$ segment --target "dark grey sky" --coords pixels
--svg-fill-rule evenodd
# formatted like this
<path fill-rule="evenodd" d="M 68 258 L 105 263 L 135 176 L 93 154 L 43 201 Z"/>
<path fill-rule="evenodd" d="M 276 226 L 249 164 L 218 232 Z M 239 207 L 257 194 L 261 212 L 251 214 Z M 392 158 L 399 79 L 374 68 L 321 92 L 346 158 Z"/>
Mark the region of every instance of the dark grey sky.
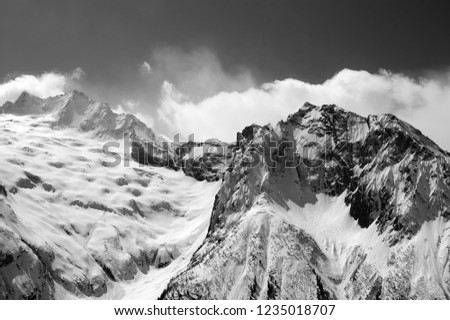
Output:
<path fill-rule="evenodd" d="M 126 83 L 128 70 L 147 58 L 154 48 L 165 45 L 187 48 L 206 46 L 216 52 L 225 69 L 230 70 L 243 66 L 248 67 L 260 82 L 292 77 L 311 82 L 321 82 L 343 68 L 364 69 L 373 72 L 381 67 L 397 72 L 413 73 L 426 69 L 437 69 L 448 66 L 450 62 L 450 20 L 448 16 L 448 1 L 334 0 L 229 0 L 225 1 L 207 0 L 152 0 L 148 1 L 122 0 L 82 0 L 72 1 L 50 0 L 29 1 L 19 0 L 1 0 L 0 5 L 0 78 L 9 74 L 26 73 L 35 74 L 50 70 L 65 72 L 76 67 L 82 67 L 93 81 Z"/>

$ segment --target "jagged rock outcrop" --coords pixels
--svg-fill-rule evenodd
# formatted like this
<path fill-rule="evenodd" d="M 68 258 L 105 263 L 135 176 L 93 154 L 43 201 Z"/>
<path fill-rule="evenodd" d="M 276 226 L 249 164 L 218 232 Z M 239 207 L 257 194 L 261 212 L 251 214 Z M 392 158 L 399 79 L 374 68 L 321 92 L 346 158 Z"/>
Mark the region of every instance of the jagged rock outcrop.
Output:
<path fill-rule="evenodd" d="M 188 142 L 183 144 L 175 149 L 176 161 L 177 161 L 176 165 L 181 168 L 185 174 L 193 177 L 198 180 L 216 181 L 222 179 L 225 172 L 230 164 L 236 147 L 235 145 L 222 142 L 216 139 L 210 139 L 203 142 Z"/>

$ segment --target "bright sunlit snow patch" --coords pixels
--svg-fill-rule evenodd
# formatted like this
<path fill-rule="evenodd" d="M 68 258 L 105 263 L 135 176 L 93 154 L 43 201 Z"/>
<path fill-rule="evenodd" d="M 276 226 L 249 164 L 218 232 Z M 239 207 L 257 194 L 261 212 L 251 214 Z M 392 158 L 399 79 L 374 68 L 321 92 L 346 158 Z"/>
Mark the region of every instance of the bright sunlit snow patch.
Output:
<path fill-rule="evenodd" d="M 118 167 L 104 167 L 101 162 L 107 160 L 102 153 L 102 142 L 72 128 L 60 129 L 50 129 L 50 121 L 44 117 L 1 115 L 0 120 L 1 144 L 0 164 L 0 182 L 8 192 L 6 200 L 17 216 L 17 223 L 7 225 L 25 241 L 37 247 L 49 248 L 56 255 L 51 266 L 63 281 L 74 283 L 86 281 L 101 286 L 104 280 L 108 289 L 103 298 L 125 298 L 129 297 L 157 298 L 169 280 L 186 265 L 193 253 L 203 240 L 207 230 L 214 198 L 220 183 L 199 182 L 179 172 L 164 168 L 144 167 L 130 161 L 130 167 L 125 167 L 123 161 Z M 57 284 L 57 298 L 73 298 L 77 297 Z M 147 261 L 152 256 L 155 261 Z"/>

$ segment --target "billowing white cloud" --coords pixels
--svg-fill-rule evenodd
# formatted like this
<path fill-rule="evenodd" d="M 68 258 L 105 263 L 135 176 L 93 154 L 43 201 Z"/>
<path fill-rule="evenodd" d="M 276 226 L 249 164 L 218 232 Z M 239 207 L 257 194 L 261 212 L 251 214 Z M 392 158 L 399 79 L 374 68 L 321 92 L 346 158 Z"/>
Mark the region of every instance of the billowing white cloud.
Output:
<path fill-rule="evenodd" d="M 112 111 L 118 114 L 129 114 L 129 113 L 133 114 L 140 120 L 148 126 L 148 127 L 153 128 L 155 123 L 154 119 L 150 116 L 142 113 L 140 112 L 132 112 L 131 113 L 129 105 L 124 107 L 121 103 L 114 108 L 112 108 Z M 135 108 L 139 105 L 139 103 L 132 100 L 127 100 L 126 102 L 125 100 L 125 104 L 129 104 L 131 102 L 136 103 L 131 107 Z"/>
<path fill-rule="evenodd" d="M 114 108 L 112 108 L 113 111 L 120 114 L 121 113 L 136 113 L 138 108 L 140 105 L 140 101 L 138 101 L 131 99 L 127 99 L 125 100 L 124 100 Z"/>
<path fill-rule="evenodd" d="M 401 74 L 395 74 L 382 70 L 375 75 L 368 72 L 344 69 L 322 84 L 312 84 L 299 80 L 289 79 L 267 83 L 258 88 L 251 88 L 242 92 L 232 91 L 224 91 L 213 95 L 198 102 L 193 101 L 175 86 L 167 82 L 163 84 L 161 105 L 158 111 L 158 119 L 165 123 L 170 130 L 170 134 L 179 133 L 185 136 L 194 133 L 196 141 L 214 137 L 227 141 L 234 141 L 237 131 L 241 131 L 246 126 L 253 123 L 262 124 L 275 123 L 293 113 L 306 101 L 316 104 L 335 104 L 365 116 L 369 114 L 393 113 L 415 126 L 429 136 L 445 149 L 450 150 L 450 127 L 447 123 L 450 119 L 450 73 L 416 80 Z"/>
<path fill-rule="evenodd" d="M 0 105 L 7 101 L 15 101 L 20 94 L 24 91 L 27 91 L 32 94 L 42 98 L 62 94 L 67 82 L 66 75 L 55 73 L 45 73 L 39 76 L 31 75 L 22 75 L 0 84 Z"/>
<path fill-rule="evenodd" d="M 70 75 L 70 78 L 73 80 L 79 80 L 85 76 L 86 74 L 82 68 L 80 67 L 78 67 L 74 69 Z"/>
<path fill-rule="evenodd" d="M 205 98 L 223 91 L 242 91 L 254 86 L 254 80 L 250 71 L 246 68 L 242 67 L 231 70 L 226 70 L 215 53 L 207 48 L 198 48 L 191 50 L 184 50 L 174 47 L 162 47 L 153 51 L 151 58 L 153 69 L 153 78 L 161 83 L 167 81 L 175 85 L 184 94 L 188 96 L 195 101 Z"/>
<path fill-rule="evenodd" d="M 267 83 L 255 88 L 250 72 L 245 71 L 240 73 L 230 74 L 223 69 L 217 57 L 209 52 L 200 50 L 189 54 L 167 52 L 168 56 L 175 55 L 166 59 L 160 58 L 153 71 L 173 81 L 162 81 L 161 98 L 154 113 L 150 103 L 143 97 L 134 97 L 130 99 L 122 99 L 116 111 L 134 113 L 150 126 L 169 136 L 179 133 L 186 137 L 193 132 L 197 141 L 215 137 L 225 141 L 233 141 L 238 131 L 253 123 L 262 124 L 275 123 L 296 111 L 306 101 L 319 105 L 333 103 L 365 116 L 369 114 L 393 113 L 418 128 L 445 149 L 450 150 L 450 127 L 447 123 L 450 119 L 450 71 L 431 74 L 429 76 L 416 79 L 382 70 L 375 74 L 367 72 L 344 69 L 321 84 L 311 84 L 297 79 L 288 79 Z M 22 75 L 0 84 L 0 106 L 8 100 L 13 101 L 25 90 L 35 95 L 43 98 L 60 94 L 74 86 L 85 74 L 80 67 L 67 74 L 52 72 L 39 75 Z M 170 62 L 181 63 L 171 69 L 163 66 Z M 193 66 L 183 68 L 181 62 L 191 62 Z M 205 61 L 206 70 L 202 68 L 201 60 Z M 195 70 L 199 71 L 200 75 L 196 75 Z"/>
<path fill-rule="evenodd" d="M 115 108 L 111 108 L 113 112 L 117 113 L 118 114 L 126 114 L 127 112 L 120 103 L 119 106 L 118 104 Z"/>
<path fill-rule="evenodd" d="M 143 74 L 148 74 L 152 73 L 152 69 L 150 65 L 147 61 L 143 61 L 139 66 L 139 71 Z"/>
<path fill-rule="evenodd" d="M 82 68 L 78 67 L 72 71 L 64 74 L 56 72 L 47 72 L 40 75 L 21 75 L 0 84 L 0 106 L 7 101 L 15 101 L 20 94 L 24 91 L 26 91 L 33 95 L 44 98 L 61 94 L 68 90 L 72 89 L 77 86 L 80 81 L 87 75 Z"/>
<path fill-rule="evenodd" d="M 138 112 L 133 114 L 150 128 L 154 128 L 155 122 L 153 118 L 154 117 L 149 116 L 149 115 Z"/>
<path fill-rule="evenodd" d="M 128 110 L 133 111 L 137 109 L 140 105 L 140 101 L 137 101 L 132 99 L 128 99 L 123 101 L 124 105 L 126 106 Z"/>

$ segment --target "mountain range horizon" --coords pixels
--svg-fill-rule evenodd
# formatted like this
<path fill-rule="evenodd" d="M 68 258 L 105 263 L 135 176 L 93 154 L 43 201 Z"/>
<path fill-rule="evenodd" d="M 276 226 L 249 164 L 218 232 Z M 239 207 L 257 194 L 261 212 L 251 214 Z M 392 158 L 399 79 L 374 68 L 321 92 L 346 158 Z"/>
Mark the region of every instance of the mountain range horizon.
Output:
<path fill-rule="evenodd" d="M 23 92 L 15 102 L 7 102 L 1 107 L 0 124 L 3 154 L 1 160 L 0 235 L 3 245 L 0 249 L 1 297 L 5 299 L 119 298 L 212 299 L 448 299 L 450 295 L 449 247 L 450 243 L 450 154 L 409 124 L 390 114 L 363 117 L 334 105 L 317 106 L 305 102 L 297 111 L 275 125 L 249 125 L 236 134 L 236 142 L 224 143 L 215 139 L 170 143 L 133 115 L 114 113 L 107 103 L 99 103 L 77 90 L 44 99 Z M 115 160 L 125 136 L 129 141 L 129 153 L 124 152 L 118 164 L 105 161 L 105 155 Z"/>

